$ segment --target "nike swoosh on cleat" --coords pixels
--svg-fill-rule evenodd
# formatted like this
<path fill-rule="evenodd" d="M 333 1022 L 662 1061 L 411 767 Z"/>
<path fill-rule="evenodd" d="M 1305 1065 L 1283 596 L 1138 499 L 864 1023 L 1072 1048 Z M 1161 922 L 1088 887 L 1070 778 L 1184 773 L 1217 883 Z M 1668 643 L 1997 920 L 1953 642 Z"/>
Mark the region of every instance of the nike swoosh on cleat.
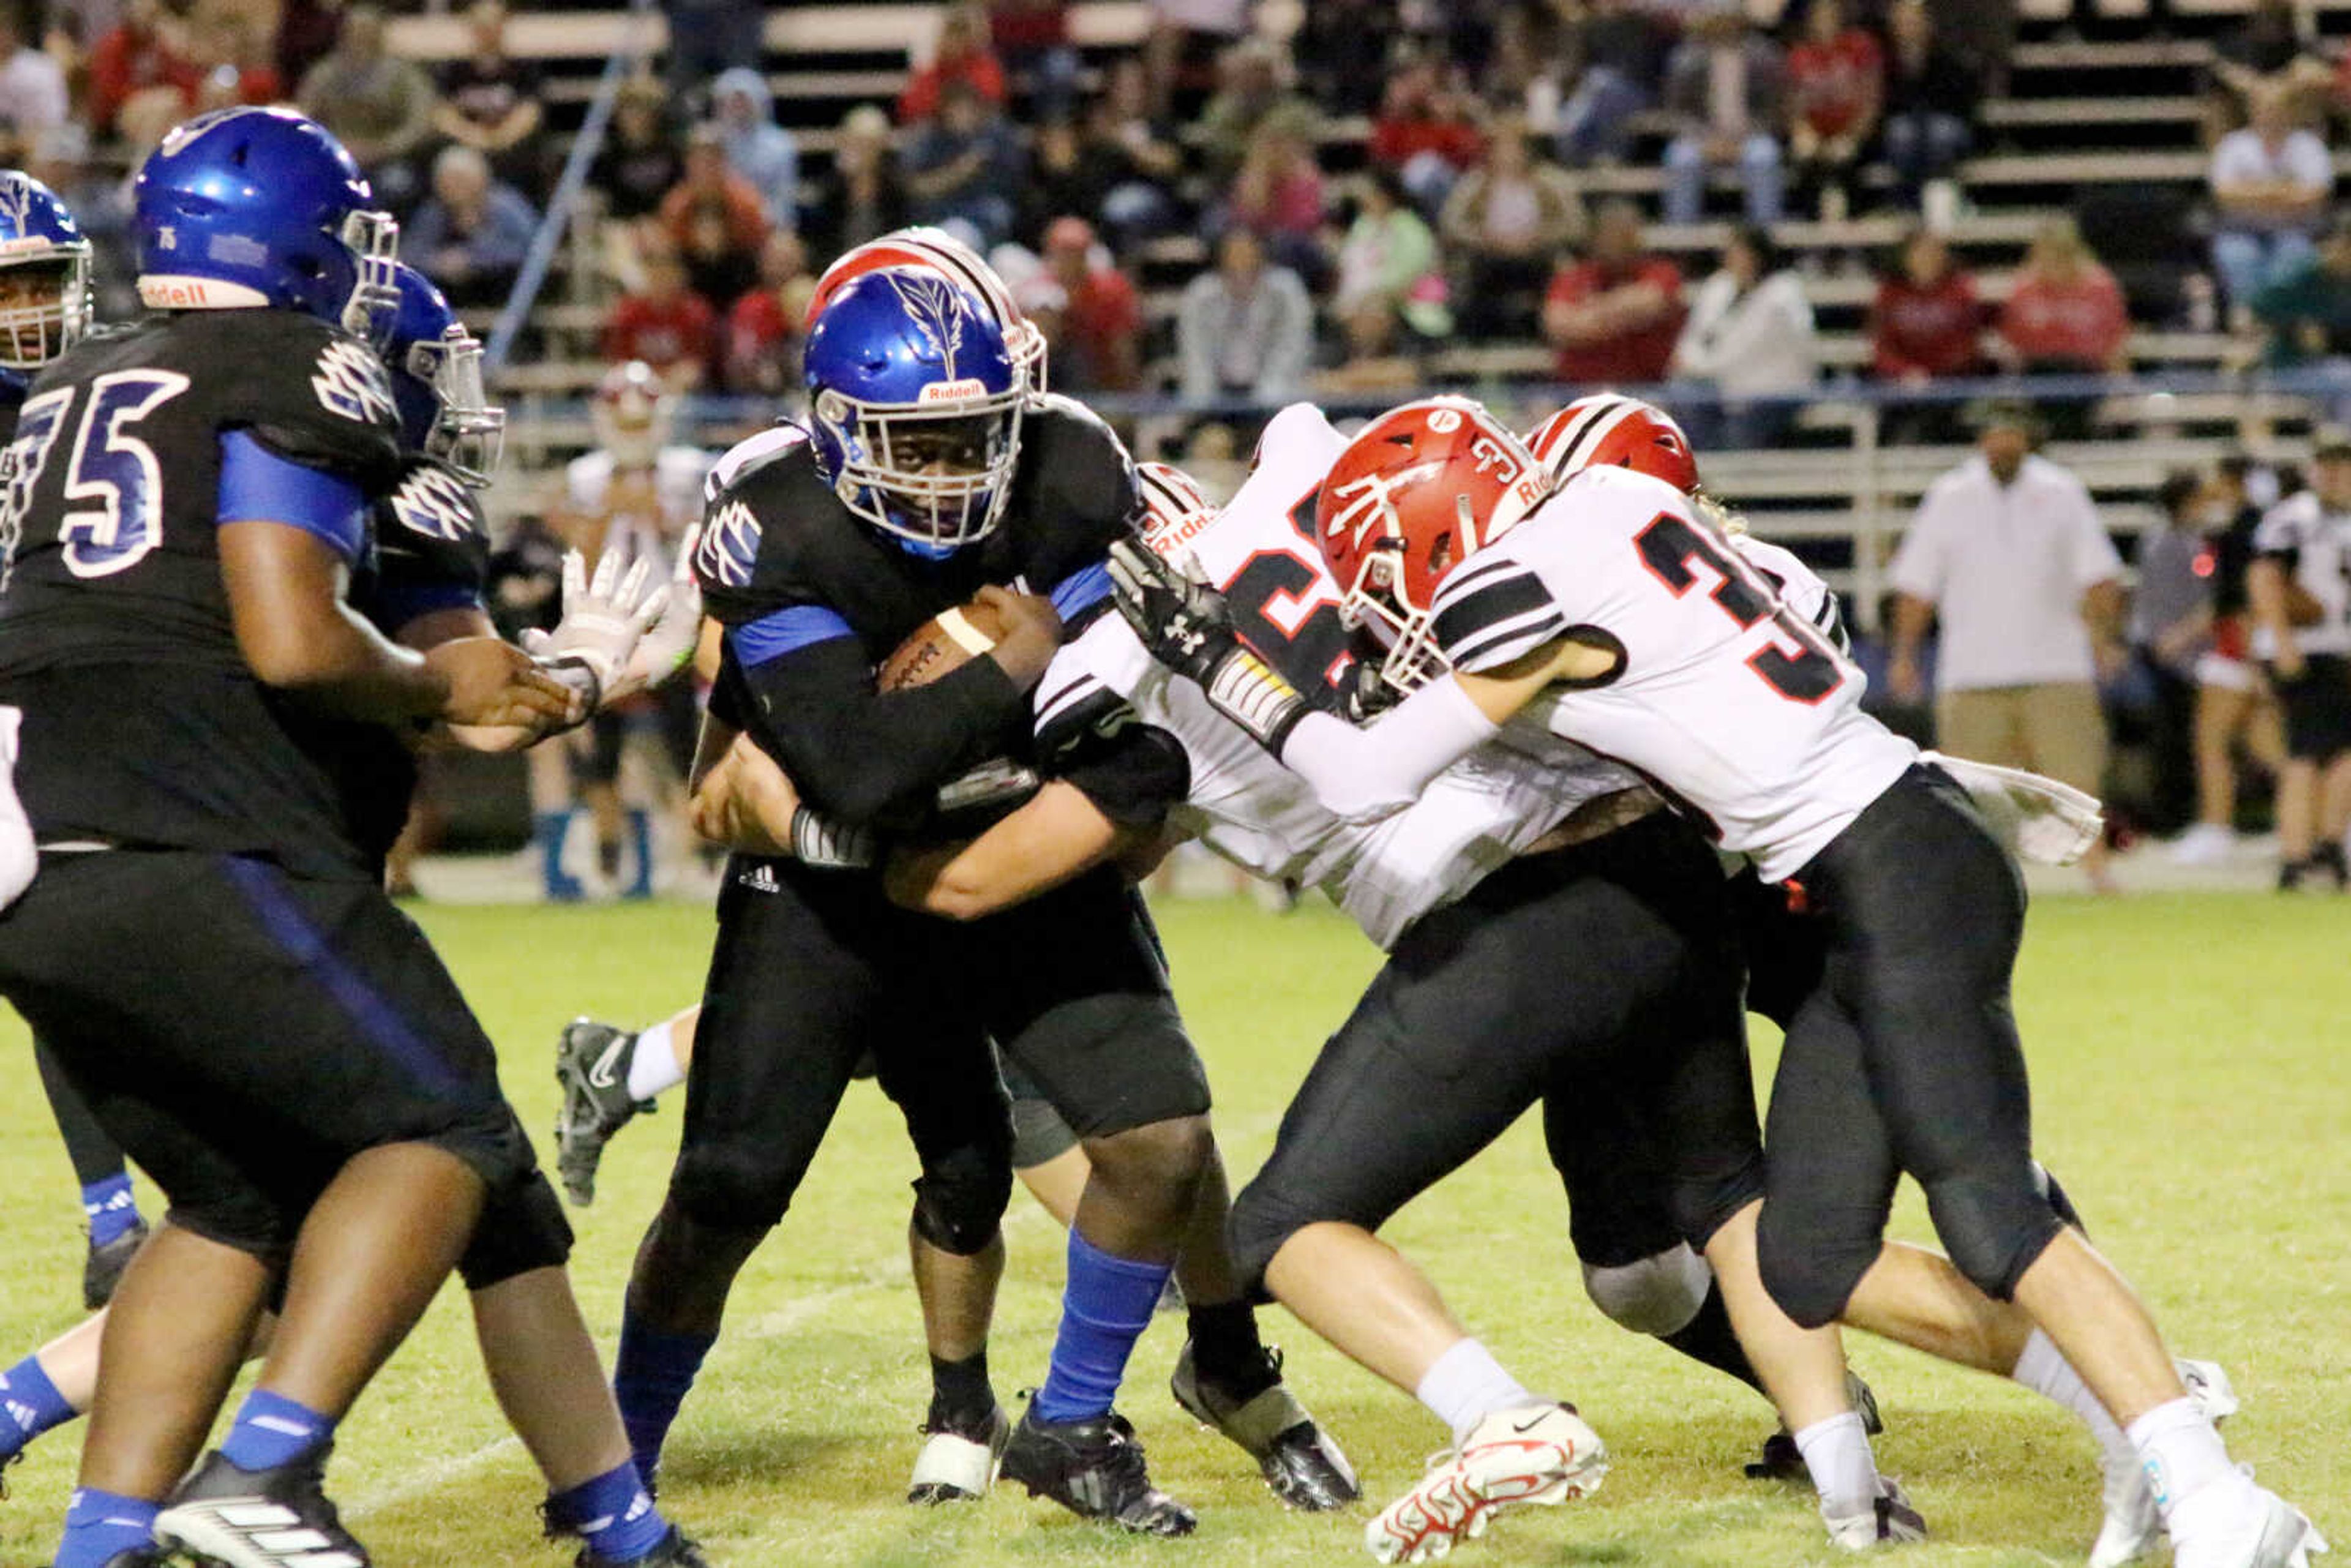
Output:
<path fill-rule="evenodd" d="M 615 1038 L 588 1071 L 588 1080 L 591 1086 L 601 1089 L 608 1089 L 614 1086 L 618 1081 L 615 1070 L 620 1056 L 629 1042 L 630 1036 L 621 1035 Z"/>
<path fill-rule="evenodd" d="M 1513 1425 L 1512 1431 L 1522 1436 L 1542 1423 L 1547 1417 L 1547 1413 L 1525 1423 Z"/>

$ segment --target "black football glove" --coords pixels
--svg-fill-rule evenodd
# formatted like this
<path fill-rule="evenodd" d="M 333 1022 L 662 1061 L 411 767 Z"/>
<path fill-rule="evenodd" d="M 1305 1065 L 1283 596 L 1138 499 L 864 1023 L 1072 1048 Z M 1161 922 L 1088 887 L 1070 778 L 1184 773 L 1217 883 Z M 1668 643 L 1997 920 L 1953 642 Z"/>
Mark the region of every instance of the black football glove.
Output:
<path fill-rule="evenodd" d="M 1118 609 L 1154 659 L 1198 684 L 1213 706 L 1276 756 L 1289 734 L 1312 708 L 1298 691 L 1248 647 L 1233 626 L 1222 593 L 1183 574 L 1145 546 L 1129 539 L 1111 544 L 1107 564 Z"/>

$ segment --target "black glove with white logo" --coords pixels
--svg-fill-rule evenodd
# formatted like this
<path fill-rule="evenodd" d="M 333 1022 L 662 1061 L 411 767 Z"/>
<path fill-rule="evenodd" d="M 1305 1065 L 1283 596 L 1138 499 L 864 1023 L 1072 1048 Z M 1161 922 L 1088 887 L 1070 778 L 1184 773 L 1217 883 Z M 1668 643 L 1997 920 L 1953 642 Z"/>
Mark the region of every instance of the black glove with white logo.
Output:
<path fill-rule="evenodd" d="M 1222 593 L 1180 571 L 1140 542 L 1121 539 L 1111 544 L 1107 564 L 1118 609 L 1154 659 L 1198 684 L 1214 706 L 1278 757 L 1284 738 L 1312 708 L 1303 696 L 1244 643 L 1232 623 Z"/>

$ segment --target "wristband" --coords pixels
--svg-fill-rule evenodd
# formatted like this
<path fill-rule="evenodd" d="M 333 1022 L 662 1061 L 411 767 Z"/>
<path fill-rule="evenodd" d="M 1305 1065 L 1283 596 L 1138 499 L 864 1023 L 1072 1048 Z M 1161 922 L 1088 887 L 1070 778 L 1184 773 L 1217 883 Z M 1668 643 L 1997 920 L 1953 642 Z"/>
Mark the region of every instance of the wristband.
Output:
<path fill-rule="evenodd" d="M 825 817 L 804 805 L 796 806 L 791 823 L 791 846 L 795 858 L 809 866 L 825 869 L 862 869 L 871 867 L 877 859 L 876 837 L 871 830 L 841 823 Z"/>

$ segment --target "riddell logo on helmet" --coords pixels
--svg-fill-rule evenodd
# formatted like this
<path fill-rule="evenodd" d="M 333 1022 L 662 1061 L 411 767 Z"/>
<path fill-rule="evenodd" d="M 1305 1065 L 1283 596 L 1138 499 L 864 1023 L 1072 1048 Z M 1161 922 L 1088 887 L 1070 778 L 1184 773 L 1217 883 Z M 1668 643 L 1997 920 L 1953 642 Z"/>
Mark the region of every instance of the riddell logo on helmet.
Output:
<path fill-rule="evenodd" d="M 269 304 L 267 297 L 250 286 L 187 275 L 150 275 L 140 277 L 137 285 L 141 305 L 151 309 L 197 309 L 249 308 Z"/>
<path fill-rule="evenodd" d="M 944 402 L 956 402 L 987 397 L 989 391 L 984 382 L 975 377 L 927 384 L 919 392 L 917 402 L 925 404 Z"/>

